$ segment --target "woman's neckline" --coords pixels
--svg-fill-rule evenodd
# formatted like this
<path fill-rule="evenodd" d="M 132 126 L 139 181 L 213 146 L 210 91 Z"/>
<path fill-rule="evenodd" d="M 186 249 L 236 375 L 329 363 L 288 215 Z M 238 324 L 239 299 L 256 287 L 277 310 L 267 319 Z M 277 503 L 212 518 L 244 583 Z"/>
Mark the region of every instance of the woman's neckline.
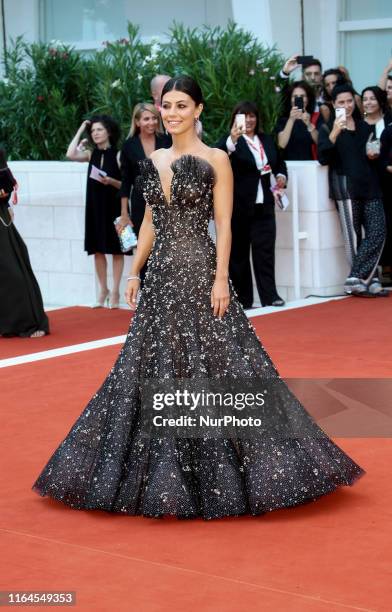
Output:
<path fill-rule="evenodd" d="M 171 207 L 172 203 L 172 191 L 174 174 L 178 168 L 178 163 L 181 163 L 185 158 L 189 158 L 199 162 L 202 162 L 208 165 L 213 174 L 215 174 L 215 171 L 211 163 L 206 159 L 197 155 L 189 154 L 182 154 L 171 162 L 170 167 L 172 174 L 169 187 L 169 199 L 165 194 L 161 177 L 159 170 L 150 157 L 146 158 L 146 159 L 151 165 L 156 173 L 159 183 L 161 193 L 167 206 Z"/>

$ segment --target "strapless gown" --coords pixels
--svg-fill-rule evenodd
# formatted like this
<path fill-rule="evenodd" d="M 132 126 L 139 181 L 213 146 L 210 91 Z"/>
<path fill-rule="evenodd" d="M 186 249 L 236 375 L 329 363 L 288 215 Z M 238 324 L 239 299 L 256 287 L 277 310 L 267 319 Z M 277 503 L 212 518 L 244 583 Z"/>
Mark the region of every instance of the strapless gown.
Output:
<path fill-rule="evenodd" d="M 174 516 L 180 518 L 214 518 L 247 514 L 256 515 L 313 501 L 343 485 L 352 485 L 365 471 L 326 435 L 287 387 L 262 345 L 230 286 L 231 302 L 222 320 L 213 315 L 210 300 L 216 265 L 216 248 L 207 231 L 213 208 L 214 170 L 207 161 L 195 156 L 183 156 L 173 163 L 170 202 L 165 199 L 158 170 L 150 159 L 142 160 L 138 186 L 152 210 L 156 239 L 149 259 L 145 284 L 125 342 L 114 365 L 100 389 L 95 394 L 43 469 L 32 488 L 42 496 L 50 496 L 76 509 L 94 509 L 150 517 Z M 155 382 L 253 380 L 256 387 L 262 379 L 274 384 L 274 403 L 264 414 L 268 431 L 248 438 L 219 435 L 179 436 L 146 436 L 141 419 L 143 397 L 141 386 L 151 380 Z"/>

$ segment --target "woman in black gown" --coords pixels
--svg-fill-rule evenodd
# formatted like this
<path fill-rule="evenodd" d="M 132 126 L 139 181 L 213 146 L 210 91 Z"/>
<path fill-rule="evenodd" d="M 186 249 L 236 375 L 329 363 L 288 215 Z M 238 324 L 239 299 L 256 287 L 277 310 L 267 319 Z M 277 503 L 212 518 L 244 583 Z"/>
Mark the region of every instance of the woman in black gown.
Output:
<path fill-rule="evenodd" d="M 40 474 L 33 487 L 42 496 L 48 495 L 73 507 L 155 517 L 173 515 L 179 518 L 214 518 L 244 514 L 254 515 L 311 501 L 343 485 L 350 485 L 365 472 L 327 437 L 288 389 L 262 346 L 235 295 L 228 278 L 233 181 L 230 163 L 226 153 L 203 144 L 196 134 L 195 124 L 203 108 L 201 90 L 192 78 L 184 76 L 171 79 L 164 88 L 162 95 L 162 119 L 173 140 L 172 148 L 158 150 L 141 163 L 142 174 L 138 182 L 147 204 L 126 293 L 127 302 L 134 309 L 140 284 L 139 272 L 149 256 L 146 279 L 127 339 L 111 372 Z M 171 435 L 161 427 L 156 435 L 149 435 L 153 406 L 143 392 L 154 383 L 159 392 L 169 387 L 192 384 L 240 386 L 246 378 L 252 386 L 269 383 L 275 401 L 264 413 L 262 426 L 247 437 L 233 435 L 222 428 L 211 433 L 206 426 L 198 435 L 181 435 L 181 426 Z M 213 211 L 217 233 L 216 249 L 208 233 L 208 225 Z M 173 411 L 181 410 L 176 401 Z"/>
<path fill-rule="evenodd" d="M 13 212 L 9 206 L 10 196 L 16 182 L 7 165 L 4 151 L 0 149 L 0 335 L 4 337 L 14 336 L 29 337 L 40 337 L 49 333 L 49 322 L 44 310 L 40 289 L 31 267 L 28 250 L 13 222 Z"/>
<path fill-rule="evenodd" d="M 121 166 L 122 182 L 120 190 L 121 202 L 121 220 L 119 225 L 123 227 L 128 224 L 132 225 L 137 237 L 143 220 L 145 209 L 145 202 L 141 191 L 134 188 L 136 178 L 140 175 L 139 162 L 149 156 L 157 149 L 170 147 L 171 138 L 159 132 L 160 122 L 160 116 L 158 111 L 152 103 L 139 103 L 134 108 L 129 136 L 122 147 L 121 156 Z M 129 197 L 131 201 L 131 217 L 128 211 Z M 145 274 L 145 265 L 141 271 L 142 280 Z"/>
<path fill-rule="evenodd" d="M 90 255 L 94 255 L 96 271 L 100 287 L 98 300 L 94 307 L 101 307 L 107 304 L 112 308 L 118 308 L 119 300 L 119 289 L 124 263 L 124 259 L 115 227 L 114 220 L 121 215 L 121 207 L 118 195 L 121 184 L 121 174 L 119 164 L 119 153 L 116 147 L 120 134 L 119 126 L 112 118 L 106 115 L 97 115 L 82 123 L 70 144 L 67 151 L 67 158 L 73 161 L 89 162 L 87 181 L 85 225 L 85 251 Z M 113 287 L 110 293 L 107 283 L 107 254 L 111 254 L 113 258 Z M 81 135 L 86 131 L 93 150 L 86 150 L 80 146 Z"/>

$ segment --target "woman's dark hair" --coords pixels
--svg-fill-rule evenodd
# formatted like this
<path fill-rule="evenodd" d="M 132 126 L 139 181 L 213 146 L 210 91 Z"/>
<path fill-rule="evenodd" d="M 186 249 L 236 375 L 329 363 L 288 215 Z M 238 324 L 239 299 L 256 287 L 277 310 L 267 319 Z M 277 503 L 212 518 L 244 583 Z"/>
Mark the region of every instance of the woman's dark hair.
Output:
<path fill-rule="evenodd" d="M 333 89 L 331 93 L 331 98 L 334 103 L 339 95 L 340 94 L 345 93 L 349 93 L 353 96 L 355 106 L 353 111 L 352 116 L 355 122 L 362 120 L 362 116 L 360 111 L 356 103 L 356 96 L 357 94 L 353 87 L 347 82 L 341 85 L 336 85 Z M 329 124 L 333 125 L 332 124 L 335 118 L 335 111 L 333 106 Z"/>
<path fill-rule="evenodd" d="M 291 99 L 294 89 L 299 88 L 303 89 L 306 93 L 308 100 L 307 106 L 304 110 L 310 114 L 314 113 L 315 105 L 315 95 L 313 87 L 309 85 L 306 81 L 296 81 L 290 85 L 287 91 L 285 98 L 285 116 L 289 117 L 292 108 Z"/>
<path fill-rule="evenodd" d="M 163 88 L 161 96 L 161 102 L 164 95 L 169 92 L 174 90 L 182 92 L 190 96 L 194 100 L 196 107 L 203 102 L 203 95 L 200 87 L 198 83 L 191 77 L 187 75 L 180 75 L 172 78 L 167 82 Z"/>
<path fill-rule="evenodd" d="M 333 102 L 335 102 L 339 94 L 346 93 L 350 93 L 353 97 L 355 101 L 355 99 L 356 93 L 354 89 L 348 82 L 345 83 L 341 85 L 336 85 L 333 89 L 331 93 L 331 98 Z"/>
<path fill-rule="evenodd" d="M 363 101 L 364 93 L 367 91 L 371 91 L 374 95 L 379 105 L 382 112 L 385 113 L 387 109 L 387 96 L 386 91 L 382 90 L 379 86 L 368 86 L 363 89 L 361 95 L 361 99 L 363 103 Z"/>
<path fill-rule="evenodd" d="M 94 115 L 89 119 L 90 123 L 86 128 L 86 130 L 90 144 L 94 146 L 94 143 L 91 136 L 91 130 L 94 123 L 100 123 L 104 126 L 108 133 L 111 146 L 116 146 L 119 140 L 121 132 L 119 125 L 111 116 L 104 114 L 100 115 Z"/>
<path fill-rule="evenodd" d="M 0 147 L 0 169 L 3 169 L 8 167 L 6 153 L 4 148 Z"/>
<path fill-rule="evenodd" d="M 254 114 L 256 117 L 255 135 L 261 131 L 260 124 L 260 116 L 259 111 L 256 104 L 250 101 L 245 100 L 238 103 L 233 109 L 230 121 L 230 127 L 231 129 L 235 121 L 235 116 L 238 114 Z"/>
<path fill-rule="evenodd" d="M 335 87 L 348 83 L 347 79 L 343 72 L 337 68 L 333 68 L 325 71 L 322 76 L 323 84 L 322 93 L 324 101 L 329 101 L 332 99 L 330 94 L 326 90 L 324 83 L 325 78 L 329 76 L 333 75 L 337 77 L 337 81 Z"/>

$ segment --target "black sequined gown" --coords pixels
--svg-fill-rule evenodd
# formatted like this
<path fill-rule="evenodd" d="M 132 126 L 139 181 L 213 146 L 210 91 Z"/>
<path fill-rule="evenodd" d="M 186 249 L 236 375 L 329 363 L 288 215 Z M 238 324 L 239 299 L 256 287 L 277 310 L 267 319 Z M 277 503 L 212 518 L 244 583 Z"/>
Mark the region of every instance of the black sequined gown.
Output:
<path fill-rule="evenodd" d="M 216 262 L 215 247 L 207 232 L 212 210 L 213 169 L 204 159 L 185 155 L 174 163 L 170 202 L 166 201 L 157 169 L 149 158 L 141 162 L 140 185 L 147 203 L 151 206 L 156 236 L 141 297 L 125 343 L 113 368 L 41 473 L 33 487 L 42 496 L 48 495 L 75 508 L 100 510 L 152 517 L 171 515 L 181 518 L 202 517 L 206 519 L 245 514 L 257 515 L 279 508 L 288 507 L 311 501 L 334 490 L 340 485 L 350 485 L 365 472 L 326 436 L 287 388 L 258 339 L 232 289 L 230 306 L 221 321 L 212 315 L 210 300 Z M 311 430 L 314 435 L 300 437 L 264 436 L 251 440 L 221 438 L 145 438 L 140 431 L 140 385 L 142 380 L 188 378 L 218 379 L 224 376 L 246 378 L 267 377 L 276 379 L 282 386 L 280 406 L 273 417 L 283 424 L 292 423 L 293 430 Z"/>

